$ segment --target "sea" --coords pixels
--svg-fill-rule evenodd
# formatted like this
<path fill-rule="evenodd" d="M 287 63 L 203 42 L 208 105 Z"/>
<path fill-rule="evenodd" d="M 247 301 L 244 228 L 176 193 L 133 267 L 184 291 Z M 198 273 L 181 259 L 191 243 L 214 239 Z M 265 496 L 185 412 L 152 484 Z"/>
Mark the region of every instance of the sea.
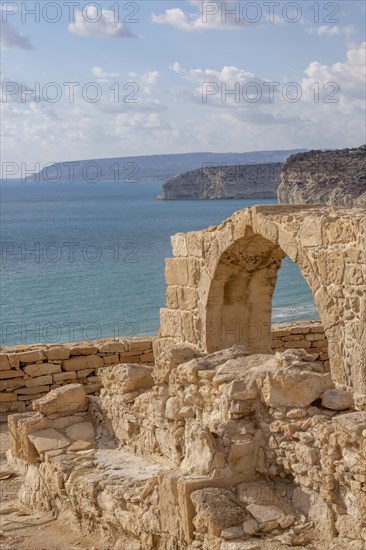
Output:
<path fill-rule="evenodd" d="M 273 199 L 239 200 L 161 201 L 155 199 L 161 193 L 162 181 L 137 183 L 33 183 L 9 182 L 1 184 L 1 345 L 44 343 L 58 343 L 123 336 L 155 335 L 159 327 L 159 309 L 165 305 L 164 259 L 172 256 L 170 236 L 176 233 L 202 229 L 219 223 L 236 211 L 257 204 L 275 204 Z M 280 271 L 273 302 L 272 322 L 276 323 L 319 318 L 312 294 L 297 265 L 286 258 Z"/>

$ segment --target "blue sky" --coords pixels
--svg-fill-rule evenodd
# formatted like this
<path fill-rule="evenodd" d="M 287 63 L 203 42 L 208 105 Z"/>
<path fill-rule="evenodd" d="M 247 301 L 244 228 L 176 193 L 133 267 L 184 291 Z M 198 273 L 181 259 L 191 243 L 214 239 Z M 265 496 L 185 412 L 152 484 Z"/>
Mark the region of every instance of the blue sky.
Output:
<path fill-rule="evenodd" d="M 332 2 L 242 1 L 148 1 L 50 2 L 45 1 L 2 2 L 2 130 L 3 162 L 23 163 L 28 167 L 66 160 L 131 155 L 204 151 L 231 152 L 271 149 L 344 147 L 359 145 L 365 141 L 364 101 L 365 97 L 365 3 L 357 0 Z M 75 97 L 71 103 L 71 86 L 73 82 Z"/>

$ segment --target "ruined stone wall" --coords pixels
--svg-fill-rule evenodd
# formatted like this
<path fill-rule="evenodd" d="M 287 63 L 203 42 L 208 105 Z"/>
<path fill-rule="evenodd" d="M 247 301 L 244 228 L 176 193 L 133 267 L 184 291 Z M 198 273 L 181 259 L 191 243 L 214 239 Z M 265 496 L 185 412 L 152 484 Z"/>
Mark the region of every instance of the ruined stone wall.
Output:
<path fill-rule="evenodd" d="M 168 349 L 184 342 L 208 353 L 229 347 L 237 343 L 247 346 L 254 352 L 269 352 L 272 300 L 281 263 L 286 255 L 297 264 L 313 293 L 328 342 L 330 367 L 333 380 L 339 388 L 352 390 L 355 394 L 358 409 L 366 409 L 366 357 L 364 351 L 366 343 L 366 210 L 360 208 L 350 209 L 315 206 L 267 206 L 263 205 L 239 211 L 219 225 L 200 231 L 174 235 L 172 241 L 174 258 L 168 259 L 166 265 L 167 305 L 161 312 L 159 338 L 154 345 L 156 361 Z M 239 327 L 240 341 L 236 337 L 235 327 Z M 258 335 L 253 337 L 252 330 Z"/>
<path fill-rule="evenodd" d="M 330 366 L 328 348 L 328 342 L 322 324 L 318 321 L 298 321 L 298 322 L 278 324 L 272 326 L 271 333 L 271 347 L 274 352 L 282 352 L 289 349 L 305 349 L 308 353 L 312 355 L 315 360 L 321 363 L 325 372 L 330 372 Z"/>
<path fill-rule="evenodd" d="M 192 349 L 182 346 L 169 351 L 167 384 L 153 383 L 159 376 L 159 367 L 125 364 L 99 370 L 102 386 L 101 395 L 87 399 L 78 385 L 58 389 L 32 404 L 35 412 L 10 417 L 9 425 L 12 436 L 10 464 L 24 468 L 26 476 L 20 495 L 23 503 L 34 508 L 74 514 L 81 528 L 103 543 L 102 548 L 133 548 L 137 550 L 234 550 L 252 536 L 257 545 L 268 541 L 302 547 L 322 539 L 325 548 L 361 550 L 366 540 L 366 477 L 365 473 L 366 411 L 355 412 L 352 393 L 335 389 L 329 373 L 324 372 L 321 364 L 303 350 L 295 349 L 273 355 L 251 354 L 244 346 L 236 346 L 207 355 L 192 356 Z M 337 537 L 339 547 L 329 544 Z"/>
<path fill-rule="evenodd" d="M 52 390 L 64 385 L 77 382 L 84 385 L 88 394 L 93 394 L 100 390 L 100 384 L 97 374 L 99 369 L 122 362 L 154 364 L 153 345 L 153 337 L 144 337 L 142 338 L 132 338 L 110 339 L 88 342 L 47 345 L 36 344 L 32 345 L 7 347 L 1 348 L 0 359 L 0 412 L 21 410 L 25 406 Z"/>
<path fill-rule="evenodd" d="M 46 393 L 63 385 L 79 382 L 85 385 L 88 394 L 95 394 L 100 388 L 98 370 L 107 366 L 124 362 L 150 364 L 154 364 L 153 337 L 115 339 L 79 343 L 71 343 L 59 345 L 35 345 L 3 347 L 0 354 L 0 412 L 13 411 L 26 406 Z M 273 351 L 282 351 L 294 347 L 307 349 L 319 361 L 324 362 L 325 369 L 329 371 L 329 361 L 327 341 L 321 323 L 317 321 L 301 321 L 292 323 L 273 325 L 271 332 Z"/>

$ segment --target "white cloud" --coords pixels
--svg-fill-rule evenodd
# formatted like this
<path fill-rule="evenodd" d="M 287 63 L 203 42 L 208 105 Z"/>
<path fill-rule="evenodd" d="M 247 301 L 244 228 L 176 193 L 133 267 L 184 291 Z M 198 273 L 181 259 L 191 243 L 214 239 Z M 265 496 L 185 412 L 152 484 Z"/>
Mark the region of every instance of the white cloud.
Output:
<path fill-rule="evenodd" d="M 139 113 L 131 117 L 131 116 L 127 114 L 121 114 L 117 116 L 117 126 L 122 126 L 130 128 L 147 129 L 160 129 L 167 126 L 163 123 L 161 121 L 157 113 L 151 113 L 147 115 L 145 114 Z"/>
<path fill-rule="evenodd" d="M 105 71 L 102 67 L 96 66 L 92 68 L 92 74 L 97 77 L 99 82 L 107 82 L 111 79 L 113 78 L 117 78 L 121 75 L 120 74 L 119 72 L 109 72 Z"/>
<path fill-rule="evenodd" d="M 24 35 L 18 31 L 18 29 L 8 21 L 0 21 L 1 46 L 5 49 L 15 49 L 32 50 L 33 46 L 29 37 Z"/>
<path fill-rule="evenodd" d="M 141 83 L 144 93 L 149 95 L 150 94 L 154 91 L 155 91 L 159 83 L 160 79 L 160 74 L 159 72 L 155 70 L 156 71 L 150 71 L 146 73 L 143 74 L 141 78 Z"/>
<path fill-rule="evenodd" d="M 124 113 L 128 112 L 131 116 L 133 113 L 146 113 L 161 112 L 165 110 L 165 108 L 160 101 L 155 99 L 143 97 L 137 97 L 138 101 L 135 103 L 130 102 L 121 96 L 120 101 L 114 101 L 113 99 L 103 100 L 92 105 L 99 111 L 105 113 Z"/>
<path fill-rule="evenodd" d="M 220 71 L 212 69 L 184 69 L 177 61 L 169 68 L 186 80 L 193 83 L 195 87 L 189 90 L 176 89 L 176 94 L 190 99 L 197 103 L 205 104 L 224 108 L 232 107 L 239 108 L 243 106 L 242 95 L 252 98 L 263 92 L 258 103 L 269 102 L 269 95 L 266 81 L 252 73 L 233 66 L 224 66 Z M 274 93 L 278 93 L 275 89 Z"/>
<path fill-rule="evenodd" d="M 113 85 L 103 89 L 103 94 L 100 101 L 95 103 L 95 107 L 99 110 L 106 113 L 141 112 L 159 112 L 165 109 L 160 100 L 154 97 L 155 92 L 159 90 L 160 80 L 161 75 L 158 71 L 154 70 L 143 73 L 131 72 L 124 78 L 118 78 L 121 73 L 108 73 L 99 67 L 93 67 L 93 74 L 96 76 L 102 76 L 107 78 L 100 78 L 99 82 L 110 83 L 109 78 L 113 76 L 117 79 Z"/>
<path fill-rule="evenodd" d="M 330 36 L 339 35 L 340 33 L 340 27 L 336 25 L 332 26 L 326 25 L 322 25 L 315 30 L 316 34 L 320 35 L 325 35 Z"/>
<path fill-rule="evenodd" d="M 116 15 L 113 10 L 97 8 L 97 6 L 89 5 L 85 13 L 78 11 L 75 12 L 75 21 L 69 24 L 68 28 L 71 33 L 83 36 L 89 36 L 109 38 L 135 38 L 136 36 L 132 34 L 130 30 L 124 22 L 120 20 L 116 20 Z"/>
<path fill-rule="evenodd" d="M 180 8 L 167 9 L 163 14 L 152 14 L 152 23 L 161 24 L 172 26 L 180 30 L 188 32 L 215 29 L 239 29 L 243 27 L 249 27 L 259 25 L 255 22 L 256 16 L 248 12 L 247 16 L 243 18 L 243 13 L 240 9 L 240 4 L 235 0 L 224 0 L 220 2 L 206 2 L 202 0 L 190 0 L 190 3 L 198 9 L 193 13 L 187 13 Z"/>
<path fill-rule="evenodd" d="M 326 25 L 322 25 L 318 27 L 312 27 L 307 30 L 311 34 L 315 34 L 319 36 L 327 36 L 329 37 L 345 35 L 349 40 L 355 33 L 355 28 L 352 24 L 345 27 L 342 27 L 338 25 L 332 25 L 334 26 Z"/>
<path fill-rule="evenodd" d="M 339 100 L 338 107 L 342 113 L 359 112 L 364 112 L 365 106 L 365 89 L 366 67 L 366 41 L 356 47 L 352 48 L 347 51 L 347 59 L 344 63 L 340 62 L 330 65 L 321 64 L 319 61 L 312 62 L 304 71 L 308 78 L 303 79 L 302 83 L 304 90 L 313 90 L 314 85 L 328 83 L 333 83 L 339 87 L 339 92 L 336 97 Z"/>
<path fill-rule="evenodd" d="M 177 61 L 169 68 L 189 84 L 173 90 L 175 97 L 181 101 L 188 100 L 205 108 L 210 107 L 237 112 L 236 116 L 254 123 L 282 124 L 287 121 L 296 121 L 302 123 L 309 119 L 309 114 L 318 113 L 317 116 L 340 115 L 356 112 L 363 113 L 365 106 L 365 82 L 366 74 L 365 43 L 347 51 L 346 60 L 332 65 L 327 65 L 317 61 L 312 62 L 304 71 L 306 77 L 295 83 L 288 82 L 281 76 L 276 83 L 234 66 L 224 66 L 221 70 L 209 69 L 185 69 Z M 298 101 L 291 101 L 298 96 Z"/>

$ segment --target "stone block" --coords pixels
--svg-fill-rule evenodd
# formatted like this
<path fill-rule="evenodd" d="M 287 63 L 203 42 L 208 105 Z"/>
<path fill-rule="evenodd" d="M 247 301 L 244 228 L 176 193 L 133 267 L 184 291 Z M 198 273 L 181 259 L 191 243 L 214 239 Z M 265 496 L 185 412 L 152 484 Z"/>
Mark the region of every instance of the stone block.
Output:
<path fill-rule="evenodd" d="M 108 388 L 113 387 L 117 389 L 120 393 L 124 394 L 150 388 L 153 384 L 152 369 L 142 365 L 126 364 L 111 367 L 107 367 L 99 371 L 100 378 L 104 387 Z"/>
<path fill-rule="evenodd" d="M 38 361 L 41 361 L 45 359 L 45 355 L 43 351 L 44 350 L 36 350 L 32 351 L 22 352 L 17 354 L 19 359 L 21 363 L 34 363 Z"/>
<path fill-rule="evenodd" d="M 49 375 L 59 373 L 61 372 L 61 366 L 57 364 L 47 363 L 41 363 L 39 364 L 27 365 L 23 370 L 28 376 L 32 377 L 36 377 L 44 375 Z"/>
<path fill-rule="evenodd" d="M 88 360 L 88 356 L 76 356 L 78 357 L 73 357 L 62 362 L 62 369 L 65 371 L 75 371 L 83 369 L 89 368 Z"/>
<path fill-rule="evenodd" d="M 99 347 L 99 352 L 104 353 L 122 353 L 128 350 L 123 342 L 107 342 L 102 344 Z"/>
<path fill-rule="evenodd" d="M 5 403 L 17 401 L 17 395 L 14 393 L 10 393 L 0 393 L 0 403 Z"/>
<path fill-rule="evenodd" d="M 8 360 L 10 364 L 11 368 L 17 368 L 20 366 L 20 362 L 17 354 L 8 354 Z"/>
<path fill-rule="evenodd" d="M 16 394 L 23 395 L 29 395 L 31 399 L 32 399 L 36 398 L 34 396 L 38 394 L 42 394 L 49 391 L 49 385 L 45 385 L 41 386 L 42 385 L 36 385 L 38 386 L 16 389 L 15 392 Z"/>
<path fill-rule="evenodd" d="M 116 364 L 119 362 L 119 354 L 117 353 L 115 354 L 103 356 L 103 362 L 105 366 Z"/>
<path fill-rule="evenodd" d="M 66 438 L 59 432 L 53 428 L 42 430 L 34 432 L 28 435 L 30 440 L 36 449 L 38 453 L 43 453 L 50 450 L 61 449 L 68 446 L 70 444 L 70 440 Z"/>
<path fill-rule="evenodd" d="M 77 374 L 75 371 L 72 371 L 68 372 L 62 372 L 58 374 L 54 374 L 53 377 L 54 382 L 60 382 L 64 381 L 73 380 L 77 378 Z"/>
<path fill-rule="evenodd" d="M 74 441 L 93 441 L 95 436 L 94 425 L 90 422 L 81 422 L 72 425 L 66 428 L 66 433 L 69 438 Z"/>
<path fill-rule="evenodd" d="M 76 412 L 86 410 L 88 402 L 85 391 L 82 385 L 78 384 L 71 384 L 54 390 L 44 397 L 38 400 L 33 402 L 33 410 L 41 412 L 45 415 L 62 414 L 72 414 Z"/>
<path fill-rule="evenodd" d="M 49 349 L 45 350 L 45 354 L 47 358 L 49 361 L 58 360 L 65 360 L 69 358 L 70 356 L 70 352 L 69 348 L 62 346 L 58 346 L 54 347 L 50 347 Z"/>
<path fill-rule="evenodd" d="M 0 371 L 0 379 L 3 380 L 20 377 L 23 377 L 23 371 L 19 370 L 11 369 L 13 370 L 8 370 Z"/>
<path fill-rule="evenodd" d="M 166 281 L 168 285 L 173 285 L 184 286 L 188 284 L 188 268 L 187 259 L 177 258 L 175 259 L 170 259 L 166 260 L 166 266 L 165 273 Z"/>
<path fill-rule="evenodd" d="M 138 351 L 142 352 L 144 351 L 148 351 L 152 349 L 152 339 L 147 339 L 145 340 L 139 339 L 135 341 L 129 340 L 126 342 L 128 351 Z"/>
<path fill-rule="evenodd" d="M 262 394 L 265 402 L 269 405 L 274 407 L 279 406 L 306 407 L 321 396 L 325 390 L 332 388 L 332 381 L 328 374 L 324 375 L 313 372 L 296 371 L 296 369 L 280 370 L 268 373 L 263 381 Z"/>
<path fill-rule="evenodd" d="M 337 389 L 331 389 L 324 392 L 322 396 L 322 405 L 327 408 L 333 410 L 340 411 L 354 408 L 354 403 L 353 396 L 351 392 Z"/>
<path fill-rule="evenodd" d="M 0 370 L 10 370 L 11 368 L 7 355 L 4 353 L 0 353 Z"/>
<path fill-rule="evenodd" d="M 31 378 L 25 381 L 25 386 L 28 387 L 32 387 L 48 385 L 52 384 L 53 380 L 52 375 L 46 375 L 38 377 L 32 378 Z"/>
<path fill-rule="evenodd" d="M 98 351 L 98 347 L 93 345 L 84 345 L 78 344 L 80 345 L 71 346 L 70 349 L 70 356 L 89 355 L 93 355 L 97 353 Z"/>

